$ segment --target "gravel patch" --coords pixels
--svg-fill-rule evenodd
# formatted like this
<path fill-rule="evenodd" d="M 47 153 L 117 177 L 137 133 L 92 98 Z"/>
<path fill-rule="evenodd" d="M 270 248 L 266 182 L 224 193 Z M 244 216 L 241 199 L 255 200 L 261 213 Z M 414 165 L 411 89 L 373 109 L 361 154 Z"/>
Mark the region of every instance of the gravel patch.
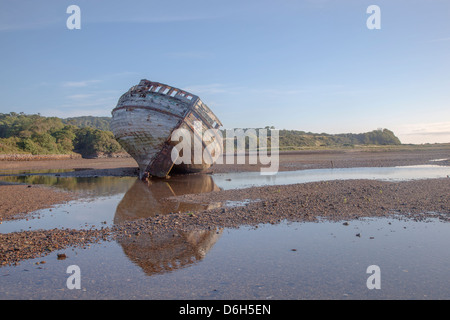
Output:
<path fill-rule="evenodd" d="M 52 251 L 65 249 L 71 246 L 86 246 L 97 241 L 114 241 L 135 240 L 142 236 L 152 236 L 198 230 L 214 231 L 224 228 L 238 228 L 242 226 L 250 226 L 257 227 L 261 224 L 276 224 L 282 221 L 303 222 L 319 222 L 327 219 L 345 222 L 363 217 L 385 217 L 399 215 L 418 220 L 436 217 L 448 222 L 450 218 L 450 206 L 448 194 L 450 194 L 450 178 L 399 182 L 386 182 L 362 180 L 352 180 L 321 182 L 291 185 L 262 187 L 237 190 L 229 190 L 167 198 L 166 201 L 178 200 L 205 203 L 222 203 L 223 207 L 195 212 L 179 212 L 121 223 L 108 228 L 85 230 L 60 229 L 28 231 L 0 234 L 0 265 L 16 264 L 23 260 L 46 255 Z M 226 201 L 241 201 L 245 204 L 239 206 L 225 206 Z"/>

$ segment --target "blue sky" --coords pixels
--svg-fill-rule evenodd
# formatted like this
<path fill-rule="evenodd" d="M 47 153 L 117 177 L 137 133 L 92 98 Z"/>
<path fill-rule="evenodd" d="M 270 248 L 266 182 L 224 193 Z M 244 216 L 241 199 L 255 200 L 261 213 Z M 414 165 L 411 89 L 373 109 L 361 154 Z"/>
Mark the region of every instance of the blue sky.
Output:
<path fill-rule="evenodd" d="M 226 128 L 274 126 L 278 128 L 331 133 L 364 132 L 380 128 L 388 128 L 394 131 L 404 143 L 450 142 L 450 0 L 388 0 L 311 0 L 145 1 L 64 1 L 10 1 L 0 0 L 0 113 L 21 112 L 63 117 L 87 115 L 109 116 L 121 94 L 144 78 L 182 88 L 200 96 L 220 118 Z M 70 30 L 66 27 L 67 7 L 74 4 L 81 8 L 81 30 Z M 366 10 L 369 5 L 378 5 L 381 10 L 381 29 L 369 30 L 366 25 L 369 15 Z"/>

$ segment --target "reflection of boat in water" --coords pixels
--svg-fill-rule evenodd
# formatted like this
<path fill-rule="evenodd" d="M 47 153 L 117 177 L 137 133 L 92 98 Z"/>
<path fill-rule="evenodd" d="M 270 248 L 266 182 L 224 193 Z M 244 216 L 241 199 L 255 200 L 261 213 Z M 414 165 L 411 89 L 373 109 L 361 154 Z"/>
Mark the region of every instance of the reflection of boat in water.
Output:
<path fill-rule="evenodd" d="M 143 233 L 138 235 L 132 234 L 128 237 L 121 238 L 117 240 L 130 260 L 139 266 L 148 275 L 168 272 L 191 265 L 203 258 L 216 242 L 221 235 L 221 230 L 198 230 L 189 232 L 171 231 L 166 233 L 150 234 Z M 187 176 L 174 176 L 166 180 L 152 180 L 148 182 L 137 179 L 133 185 L 127 192 L 117 207 L 113 223 L 118 224 L 126 221 L 155 216 L 155 215 L 181 211 L 181 212 L 201 210 L 211 208 L 211 204 L 180 203 L 165 198 L 185 194 L 213 192 L 219 190 L 210 175 L 196 174 Z"/>
<path fill-rule="evenodd" d="M 205 142 L 198 129 L 204 131 L 216 132 L 222 124 L 207 105 L 203 103 L 199 97 L 180 89 L 156 82 L 153 82 L 143 79 L 138 85 L 134 86 L 121 96 L 116 106 L 112 111 L 111 129 L 116 138 L 123 147 L 138 163 L 140 170 L 140 179 L 147 175 L 161 177 L 167 176 L 173 167 L 186 172 L 200 172 L 210 167 L 216 154 L 214 150 L 221 151 L 222 143 L 220 136 L 216 134 L 209 142 Z M 203 155 L 209 157 L 196 164 L 193 157 L 191 163 L 183 163 L 174 166 L 171 154 L 174 147 L 177 143 L 171 142 L 171 134 L 177 129 L 186 129 L 194 139 L 199 139 Z"/>
<path fill-rule="evenodd" d="M 148 275 L 159 274 L 169 272 L 192 265 L 204 258 L 207 253 L 217 241 L 221 235 L 221 230 L 198 230 L 200 231 L 180 232 L 172 232 L 159 235 L 142 234 L 138 236 L 134 235 L 118 240 L 128 258 L 137 265 Z"/>
<path fill-rule="evenodd" d="M 137 180 L 126 193 L 117 208 L 114 219 L 114 223 L 120 223 L 125 221 L 154 216 L 157 214 L 164 214 L 176 212 L 198 211 L 208 209 L 215 206 L 211 204 L 191 203 L 184 203 L 165 199 L 168 197 L 177 196 L 186 194 L 203 193 L 220 190 L 215 184 L 211 176 L 203 174 L 194 174 L 187 176 L 174 176 L 166 180 L 151 180 L 148 182 Z"/>

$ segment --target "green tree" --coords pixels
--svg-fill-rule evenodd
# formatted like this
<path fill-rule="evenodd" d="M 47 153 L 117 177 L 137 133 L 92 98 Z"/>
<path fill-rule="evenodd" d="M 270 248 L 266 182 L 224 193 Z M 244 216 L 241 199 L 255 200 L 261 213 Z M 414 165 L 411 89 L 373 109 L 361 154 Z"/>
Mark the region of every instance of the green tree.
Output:
<path fill-rule="evenodd" d="M 114 137 L 113 133 L 109 131 L 104 131 L 87 127 L 76 130 L 76 136 L 74 140 L 74 147 L 76 151 L 80 153 L 84 156 L 94 156 L 100 153 L 112 153 L 120 151 L 122 149 L 120 145 Z"/>

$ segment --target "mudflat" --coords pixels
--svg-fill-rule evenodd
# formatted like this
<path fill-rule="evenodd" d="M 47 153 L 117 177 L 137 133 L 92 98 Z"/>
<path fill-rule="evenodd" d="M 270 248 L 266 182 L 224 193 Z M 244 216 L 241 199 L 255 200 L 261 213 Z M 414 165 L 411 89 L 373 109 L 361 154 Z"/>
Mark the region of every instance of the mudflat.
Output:
<path fill-rule="evenodd" d="M 37 210 L 47 208 L 55 204 L 65 203 L 65 202 L 76 199 L 77 195 L 71 192 L 67 192 L 53 188 L 41 186 L 21 185 L 0 185 L 0 222 L 4 220 L 10 220 L 23 218 L 27 218 L 30 213 Z"/>
<path fill-rule="evenodd" d="M 384 167 L 429 164 L 431 160 L 440 159 L 448 159 L 438 163 L 444 165 L 450 165 L 450 144 L 435 146 L 416 146 L 357 148 L 329 150 L 312 150 L 284 151 L 279 153 L 279 171 L 325 168 L 375 167 Z M 55 160 L 21 161 L 0 161 L 0 174 L 15 171 L 60 170 L 76 170 L 76 172 L 68 172 L 61 175 L 76 176 L 89 174 L 96 175 L 137 175 L 137 163 L 130 157 L 123 157 L 119 158 L 75 159 Z M 258 164 L 238 164 L 236 159 L 233 164 L 214 164 L 208 171 L 212 173 L 254 171 L 259 171 L 262 165 Z"/>
<path fill-rule="evenodd" d="M 180 196 L 184 202 L 216 203 L 221 205 L 213 209 L 196 212 L 178 212 L 126 222 L 98 230 L 77 230 L 61 229 L 14 232 L 7 234 L 0 234 L 0 265 L 16 263 L 24 259 L 45 255 L 54 250 L 101 240 L 135 237 L 177 230 L 183 230 L 228 228 L 269 223 L 274 224 L 284 220 L 293 221 L 317 221 L 321 218 L 346 221 L 362 217 L 403 215 L 410 218 L 419 219 L 435 216 L 448 221 L 450 213 L 450 178 L 443 178 L 398 182 L 387 182 L 363 180 L 341 180 L 277 186 L 266 186 L 235 190 L 223 190 L 207 193 Z M 280 154 L 280 171 L 320 168 L 372 167 L 432 164 L 449 166 L 450 147 L 432 148 L 423 147 L 400 150 L 335 150 L 286 152 Z M 137 165 L 132 158 L 119 158 L 117 159 L 89 159 L 29 161 L 18 162 L 0 161 L 0 169 L 7 170 L 84 169 L 67 172 L 49 173 L 62 176 L 111 175 L 137 176 Z M 30 204 L 39 208 L 65 202 L 78 195 L 74 193 L 64 192 L 47 187 L 0 185 L 0 197 L 5 205 L 0 206 L 0 218 L 24 217 L 23 213 L 35 210 Z M 260 169 L 258 165 L 221 164 L 212 166 L 210 173 L 255 171 Z M 247 205 L 232 207 L 225 206 L 226 201 L 246 201 Z M 168 198 L 163 201 L 181 200 L 173 198 Z"/>
<path fill-rule="evenodd" d="M 46 159 L 42 160 L 20 160 L 14 161 L 6 160 L 0 161 L 0 174 L 6 174 L 9 172 L 28 171 L 65 170 L 76 170 L 80 172 L 84 170 L 102 170 L 122 168 L 137 168 L 136 162 L 130 157 L 123 157 L 119 158 L 100 158 L 88 159 L 84 158 L 72 159 L 54 159 L 50 160 Z"/>
<path fill-rule="evenodd" d="M 279 152 L 279 171 L 284 171 L 325 168 L 374 167 L 386 167 L 431 164 L 450 165 L 450 145 L 436 147 L 430 146 L 386 148 L 381 147 L 377 148 L 344 149 L 332 150 L 310 150 Z M 130 157 L 121 157 L 119 158 L 75 159 L 24 161 L 0 161 L 0 175 L 4 175 L 22 172 L 42 172 L 39 174 L 55 175 L 63 177 L 127 176 L 138 176 L 137 162 Z M 0 205 L 0 220 L 13 219 L 17 215 L 23 216 L 24 213 L 44 208 L 76 198 L 76 193 L 63 192 L 54 188 L 46 187 L 38 187 L 29 188 L 22 186 L 6 186 L 0 180 L 0 197 L 2 201 Z M 214 164 L 207 173 L 245 172 L 258 171 L 263 167 L 259 164 L 237 164 L 236 158 L 233 164 Z M 432 162 L 437 159 L 442 160 L 438 162 Z"/>

